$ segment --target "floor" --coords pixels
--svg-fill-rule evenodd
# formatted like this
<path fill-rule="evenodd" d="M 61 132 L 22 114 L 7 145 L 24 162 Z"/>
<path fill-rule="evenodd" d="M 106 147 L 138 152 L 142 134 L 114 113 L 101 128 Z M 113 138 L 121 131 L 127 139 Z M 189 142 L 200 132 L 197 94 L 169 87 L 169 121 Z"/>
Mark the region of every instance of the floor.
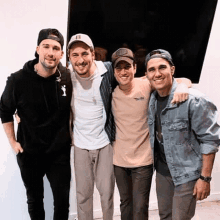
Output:
<path fill-rule="evenodd" d="M 198 203 L 196 208 L 196 212 L 195 215 L 192 220 L 220 220 L 220 200 L 217 201 L 209 202 Z M 149 211 L 149 220 L 160 220 L 158 213 L 158 210 L 152 210 L 154 211 Z M 114 220 L 119 220 L 121 219 L 120 216 L 116 216 L 115 215 Z M 99 220 L 103 220 L 101 219 L 96 219 Z"/>

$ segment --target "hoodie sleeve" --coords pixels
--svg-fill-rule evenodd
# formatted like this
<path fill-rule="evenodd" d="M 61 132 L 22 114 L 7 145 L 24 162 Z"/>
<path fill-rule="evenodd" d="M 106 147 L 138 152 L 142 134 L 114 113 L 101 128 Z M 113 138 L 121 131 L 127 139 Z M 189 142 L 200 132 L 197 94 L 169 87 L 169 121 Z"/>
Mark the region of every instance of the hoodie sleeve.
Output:
<path fill-rule="evenodd" d="M 6 86 L 3 93 L 1 97 L 0 104 L 0 115 L 2 123 L 5 123 L 13 121 L 13 116 L 16 110 L 15 93 L 14 89 L 15 91 L 14 78 L 12 74 L 8 79 L 6 85 Z"/>

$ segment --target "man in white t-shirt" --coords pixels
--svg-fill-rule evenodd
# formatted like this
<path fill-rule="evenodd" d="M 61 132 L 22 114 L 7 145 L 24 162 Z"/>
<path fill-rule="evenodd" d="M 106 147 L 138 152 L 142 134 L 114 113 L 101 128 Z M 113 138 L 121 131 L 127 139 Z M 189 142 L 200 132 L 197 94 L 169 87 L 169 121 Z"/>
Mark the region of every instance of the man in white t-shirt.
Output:
<path fill-rule="evenodd" d="M 68 47 L 68 51 L 69 59 L 73 67 L 73 71 L 71 76 L 73 85 L 73 92 L 71 106 L 73 113 L 73 134 L 72 136 L 74 148 L 74 162 L 76 182 L 77 210 L 79 220 L 93 220 L 93 200 L 94 182 L 100 194 L 104 220 L 113 220 L 113 200 L 114 186 L 115 182 L 113 168 L 113 155 L 111 143 L 114 141 L 115 131 L 114 121 L 111 110 L 111 105 L 112 91 L 115 86 L 115 82 L 112 68 L 110 62 L 95 61 L 94 45 L 88 35 L 82 34 L 75 34 L 70 40 Z"/>

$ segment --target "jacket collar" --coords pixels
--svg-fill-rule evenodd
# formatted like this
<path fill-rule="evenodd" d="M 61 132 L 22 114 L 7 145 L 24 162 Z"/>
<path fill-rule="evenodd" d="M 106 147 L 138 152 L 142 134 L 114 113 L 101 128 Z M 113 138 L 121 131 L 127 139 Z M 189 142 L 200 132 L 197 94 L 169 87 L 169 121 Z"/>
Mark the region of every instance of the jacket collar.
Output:
<path fill-rule="evenodd" d="M 177 104 L 171 104 L 172 98 L 173 100 L 174 93 L 176 89 L 178 84 L 174 78 L 173 81 L 173 82 L 171 90 L 167 104 L 166 108 L 173 108 L 177 107 Z M 152 104 L 153 106 L 156 101 L 156 97 L 157 93 L 156 89 L 152 94 Z"/>
<path fill-rule="evenodd" d="M 97 68 L 100 75 L 103 76 L 107 71 L 107 70 L 103 62 L 102 61 L 98 61 L 94 60 L 95 63 Z"/>

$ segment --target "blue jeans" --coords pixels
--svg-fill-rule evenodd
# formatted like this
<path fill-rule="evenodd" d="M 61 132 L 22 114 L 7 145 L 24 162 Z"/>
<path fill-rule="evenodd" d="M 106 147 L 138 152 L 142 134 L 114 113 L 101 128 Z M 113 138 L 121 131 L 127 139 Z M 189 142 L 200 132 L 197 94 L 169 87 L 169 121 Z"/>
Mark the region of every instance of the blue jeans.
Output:
<path fill-rule="evenodd" d="M 50 183 L 52 190 L 54 201 L 54 220 L 68 220 L 69 208 L 69 201 L 70 181 L 71 177 L 70 160 L 70 152 L 62 153 L 56 155 L 50 156 L 46 156 L 45 154 L 39 155 L 32 155 L 24 152 L 18 154 L 17 157 L 18 164 L 20 168 L 21 176 L 25 186 L 27 195 L 28 210 L 31 220 L 44 220 L 45 218 L 44 203 L 43 205 L 44 192 L 43 179 L 44 175 L 46 175 Z"/>
<path fill-rule="evenodd" d="M 196 180 L 192 181 L 176 186 L 175 187 L 171 177 L 169 176 L 164 176 L 157 172 L 156 175 L 156 190 L 157 194 L 158 204 L 160 219 L 163 220 L 189 220 L 194 216 L 195 212 L 196 203 L 196 199 L 193 195 L 193 191 L 196 181 Z"/>
<path fill-rule="evenodd" d="M 119 190 L 121 205 L 120 203 L 121 216 L 121 220 L 147 220 L 148 218 L 149 197 L 150 191 L 153 172 L 153 165 L 144 166 L 135 168 L 127 168 L 116 166 L 114 166 L 114 170 L 116 179 L 117 186 Z"/>

